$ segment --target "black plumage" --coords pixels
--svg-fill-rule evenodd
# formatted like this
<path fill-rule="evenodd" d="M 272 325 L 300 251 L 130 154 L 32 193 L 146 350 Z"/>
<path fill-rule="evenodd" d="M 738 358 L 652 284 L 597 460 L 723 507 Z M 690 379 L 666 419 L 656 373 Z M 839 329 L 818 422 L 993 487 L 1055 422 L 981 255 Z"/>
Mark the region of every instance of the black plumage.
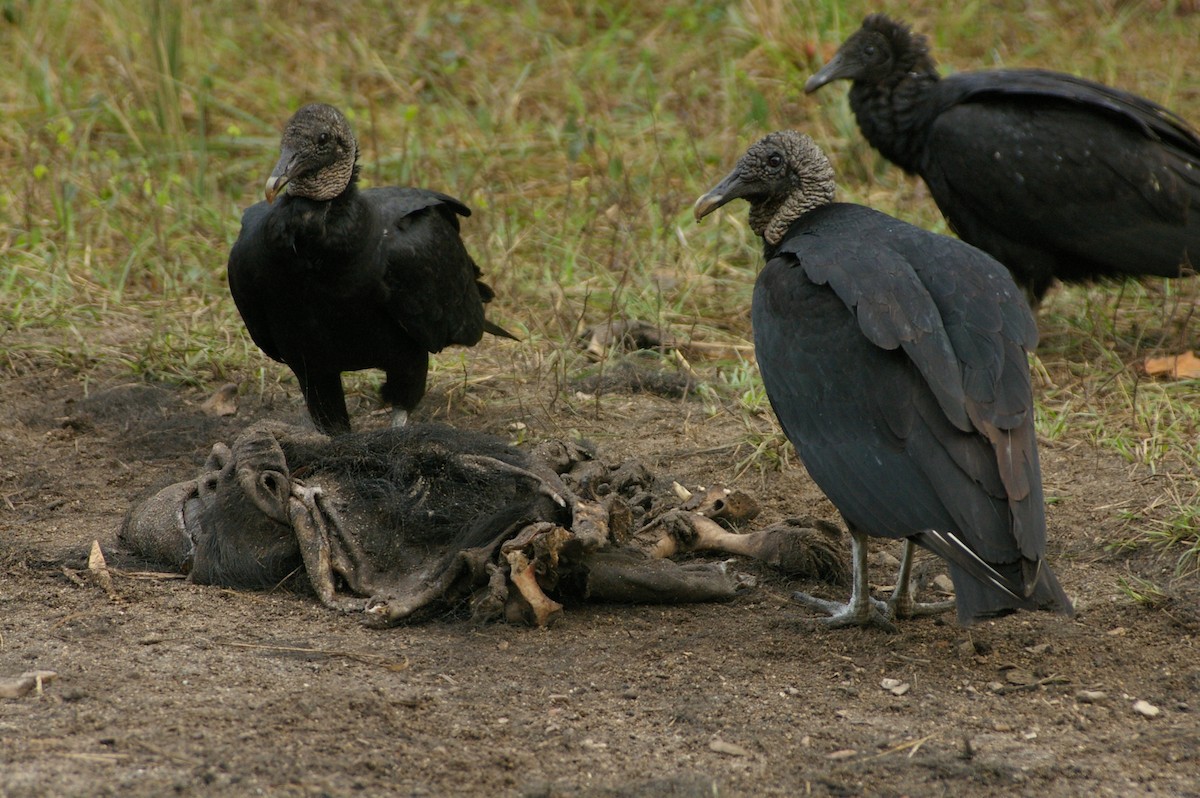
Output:
<path fill-rule="evenodd" d="M 360 190 L 357 186 L 357 144 L 347 119 L 333 106 L 313 103 L 298 110 L 284 129 L 280 157 L 266 185 L 267 200 L 247 208 L 228 262 L 229 288 L 253 341 L 271 358 L 289 365 L 297 378 L 316 428 L 330 435 L 350 431 L 340 372 L 374 368 L 384 369 L 383 399 L 394 407 L 393 424 L 402 425 L 425 393 L 429 356 L 452 344 L 474 346 L 485 332 L 513 337 L 484 319 L 483 305 L 494 297 L 460 238 L 459 216 L 470 216 L 470 209 L 453 197 L 427 189 L 390 187 Z"/>
<path fill-rule="evenodd" d="M 1070 75 L 1035 69 L 988 70 L 940 76 L 924 36 L 882 14 L 873 14 L 844 43 L 834 57 L 805 84 L 806 93 L 839 79 L 851 79 L 850 104 L 867 142 L 908 173 L 921 175 L 950 226 L 963 240 L 986 251 L 1005 264 L 1033 301 L 1040 300 L 1056 278 L 1068 282 L 1141 275 L 1175 277 L 1193 274 L 1200 261 L 1200 135 L 1178 115 L 1142 97 Z"/>
<path fill-rule="evenodd" d="M 807 135 L 786 131 L 769 135 L 752 146 L 726 178 L 695 204 L 698 219 L 736 197 L 750 201 L 750 227 L 764 238 L 766 264 L 755 283 L 752 310 L 756 358 L 771 405 L 813 479 L 843 515 L 853 540 L 855 588 L 849 606 L 798 597 L 834 613 L 834 624 L 885 622 L 869 600 L 866 579 L 866 536 L 908 540 L 893 605 L 902 616 L 912 610 L 908 573 L 912 542 L 947 559 L 955 586 L 959 621 L 964 624 L 1020 608 L 1070 612 L 1070 603 L 1045 560 L 1045 520 L 1027 352 L 1036 345 L 1037 331 L 1031 311 L 1002 265 L 981 251 L 952 238 L 936 235 L 865 207 L 833 202 L 833 173 L 827 158 Z"/>

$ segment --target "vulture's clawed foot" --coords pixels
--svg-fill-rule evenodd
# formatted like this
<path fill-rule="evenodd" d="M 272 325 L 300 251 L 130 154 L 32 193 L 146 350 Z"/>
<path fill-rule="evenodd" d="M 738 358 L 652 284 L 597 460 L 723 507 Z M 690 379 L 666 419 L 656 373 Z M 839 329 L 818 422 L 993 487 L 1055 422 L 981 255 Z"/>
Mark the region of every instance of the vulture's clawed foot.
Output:
<path fill-rule="evenodd" d="M 894 589 L 892 595 L 886 604 L 891 608 L 894 618 L 905 619 L 938 615 L 956 607 L 955 599 L 925 603 L 916 601 L 912 573 L 915 544 L 910 540 L 905 540 L 904 547 Z"/>
<path fill-rule="evenodd" d="M 944 601 L 918 601 L 913 598 L 912 590 L 904 590 L 901 595 L 899 588 L 888 601 L 888 606 L 895 618 L 927 618 L 931 616 L 939 616 L 944 612 L 948 612 L 954 608 L 954 599 L 948 599 Z"/>
<path fill-rule="evenodd" d="M 815 620 L 828 628 L 863 627 L 877 627 L 889 632 L 899 631 L 892 620 L 893 610 L 889 603 L 883 602 L 868 596 L 863 600 L 856 600 L 853 596 L 850 602 L 844 603 L 819 598 L 803 592 L 796 592 L 791 595 L 794 601 L 819 611 L 828 613 L 829 617 Z"/>
<path fill-rule="evenodd" d="M 916 602 L 911 591 L 904 591 L 903 596 L 898 589 L 887 603 L 895 618 L 900 619 L 935 616 L 955 609 L 956 603 L 954 599 L 935 602 Z"/>

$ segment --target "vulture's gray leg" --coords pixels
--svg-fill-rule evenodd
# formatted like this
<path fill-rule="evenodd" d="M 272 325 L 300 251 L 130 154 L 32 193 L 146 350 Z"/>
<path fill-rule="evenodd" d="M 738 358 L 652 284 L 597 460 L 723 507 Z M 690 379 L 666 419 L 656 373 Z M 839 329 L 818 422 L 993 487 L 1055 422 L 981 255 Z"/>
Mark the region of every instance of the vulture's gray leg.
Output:
<path fill-rule="evenodd" d="M 945 601 L 921 603 L 916 602 L 910 575 L 915 544 L 906 538 L 904 545 L 898 573 L 893 593 L 888 602 L 896 618 L 910 618 L 937 615 L 955 608 L 955 599 Z"/>
<path fill-rule="evenodd" d="M 867 576 L 867 536 L 852 527 L 849 530 L 851 538 L 852 592 L 848 603 L 841 603 L 818 598 L 802 592 L 793 593 L 792 598 L 798 602 L 818 610 L 829 613 L 830 617 L 821 619 L 820 622 L 832 628 L 855 626 L 878 626 L 889 631 L 897 631 L 890 618 L 892 610 L 890 606 L 871 597 Z"/>

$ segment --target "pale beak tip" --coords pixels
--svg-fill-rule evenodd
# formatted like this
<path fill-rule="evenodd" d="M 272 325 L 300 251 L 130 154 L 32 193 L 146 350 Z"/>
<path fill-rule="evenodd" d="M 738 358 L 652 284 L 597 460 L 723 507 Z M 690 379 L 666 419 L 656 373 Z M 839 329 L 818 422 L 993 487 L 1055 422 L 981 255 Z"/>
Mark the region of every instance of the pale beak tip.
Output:
<path fill-rule="evenodd" d="M 723 195 L 711 193 L 707 193 L 698 198 L 694 204 L 693 209 L 694 216 L 697 222 L 701 221 L 705 217 L 723 203 Z"/>
<path fill-rule="evenodd" d="M 267 202 L 272 203 L 284 186 L 287 181 L 278 177 L 273 175 L 266 182 L 264 191 Z"/>

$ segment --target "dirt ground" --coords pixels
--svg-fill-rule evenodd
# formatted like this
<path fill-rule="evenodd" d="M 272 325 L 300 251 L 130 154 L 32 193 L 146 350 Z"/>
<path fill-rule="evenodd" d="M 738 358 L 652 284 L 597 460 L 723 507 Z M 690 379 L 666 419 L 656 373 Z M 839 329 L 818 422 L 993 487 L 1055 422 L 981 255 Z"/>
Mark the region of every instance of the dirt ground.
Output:
<path fill-rule="evenodd" d="M 0 680 L 38 669 L 58 676 L 22 698 L 0 701 L 0 795 L 385 795 L 644 796 L 875 795 L 1200 796 L 1200 594 L 1196 579 L 1172 579 L 1173 559 L 1106 550 L 1122 533 L 1121 508 L 1144 506 L 1169 489 L 1167 482 L 1085 443 L 1042 447 L 1049 506 L 1050 559 L 1079 611 L 1074 618 L 1022 613 L 963 631 L 948 618 L 905 621 L 898 632 L 823 629 L 787 597 L 798 588 L 844 599 L 843 587 L 792 581 L 750 562 L 737 566 L 759 577 L 759 586 L 729 603 L 685 606 L 575 606 L 551 629 L 471 624 L 452 617 L 381 632 L 326 609 L 302 592 L 251 593 L 116 574 L 111 596 L 85 570 L 89 546 L 98 539 L 112 566 L 136 570 L 115 541 L 120 521 L 134 498 L 153 485 L 191 477 L 211 446 L 260 417 L 303 420 L 295 393 L 248 379 L 234 416 L 206 415 L 203 392 L 132 384 L 125 378 L 67 373 L 31 362 L 0 372 Z M 749 454 L 744 423 L 731 412 L 710 413 L 697 399 L 614 393 L 596 401 L 520 376 L 474 383 L 438 384 L 417 415 L 528 440 L 583 435 L 614 457 L 637 456 L 688 486 L 732 479 Z M 796 514 L 836 517 L 795 460 L 781 470 L 748 469 L 732 484 L 755 495 L 765 509 L 755 526 Z M 1120 591 L 1120 580 L 1134 575 L 1172 586 L 1171 597 L 1153 606 L 1137 604 Z M 353 412 L 358 429 L 385 424 L 363 397 Z M 888 585 L 892 571 L 875 567 L 874 584 Z M 1156 718 L 1135 711 L 1138 700 L 1158 708 Z M 884 689 L 885 678 L 910 686 Z"/>

